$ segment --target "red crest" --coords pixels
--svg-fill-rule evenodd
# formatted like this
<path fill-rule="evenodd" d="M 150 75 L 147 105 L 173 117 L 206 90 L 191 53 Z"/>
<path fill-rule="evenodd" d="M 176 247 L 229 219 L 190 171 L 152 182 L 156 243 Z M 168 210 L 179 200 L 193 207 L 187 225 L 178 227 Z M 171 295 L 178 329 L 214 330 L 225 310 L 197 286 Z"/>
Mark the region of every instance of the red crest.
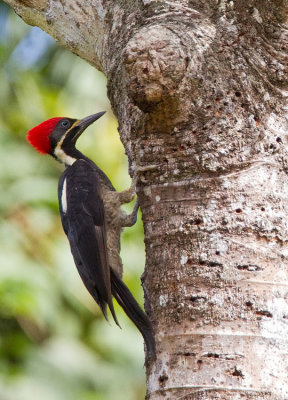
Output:
<path fill-rule="evenodd" d="M 57 118 L 52 118 L 45 121 L 28 131 L 26 138 L 29 143 L 40 153 L 44 154 L 48 154 L 50 152 L 51 148 L 49 137 L 58 122 L 58 121 L 62 119 L 62 117 L 55 117 Z"/>

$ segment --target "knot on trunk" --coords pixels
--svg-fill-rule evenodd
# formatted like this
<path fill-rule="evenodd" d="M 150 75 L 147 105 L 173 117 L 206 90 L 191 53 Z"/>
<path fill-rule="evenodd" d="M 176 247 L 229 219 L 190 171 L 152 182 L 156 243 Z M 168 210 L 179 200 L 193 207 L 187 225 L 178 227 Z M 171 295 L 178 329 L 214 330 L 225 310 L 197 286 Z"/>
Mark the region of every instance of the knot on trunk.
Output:
<path fill-rule="evenodd" d="M 147 27 L 143 27 L 128 43 L 123 53 L 125 69 L 128 76 L 129 86 L 129 93 L 134 102 L 142 111 L 151 113 L 160 111 L 165 114 L 166 118 L 177 109 L 173 101 L 178 88 L 185 74 L 187 64 L 185 48 L 182 46 L 180 38 L 170 30 L 160 25 L 152 25 Z"/>

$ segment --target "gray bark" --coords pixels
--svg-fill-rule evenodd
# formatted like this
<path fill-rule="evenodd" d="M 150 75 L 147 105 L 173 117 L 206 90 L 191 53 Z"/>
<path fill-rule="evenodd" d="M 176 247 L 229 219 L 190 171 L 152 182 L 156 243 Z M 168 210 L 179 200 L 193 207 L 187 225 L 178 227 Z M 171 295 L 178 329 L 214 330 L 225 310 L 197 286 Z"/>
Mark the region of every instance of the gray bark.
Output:
<path fill-rule="evenodd" d="M 29 0 L 6 0 L 27 23 L 40 26 L 62 44 L 104 72 L 108 79 L 108 93 L 119 124 L 120 134 L 130 161 L 131 171 L 137 166 L 156 165 L 154 170 L 143 172 L 138 187 L 138 195 L 143 215 L 147 260 L 143 280 L 146 296 L 146 308 L 154 324 L 157 344 L 157 361 L 147 366 L 147 399 L 288 399 L 287 357 L 288 316 L 287 257 L 288 232 L 286 219 L 288 204 L 287 169 L 287 22 L 288 0 L 249 0 L 236 2 L 228 0 L 179 0 L 174 1 L 140 0 L 43 1 Z"/>

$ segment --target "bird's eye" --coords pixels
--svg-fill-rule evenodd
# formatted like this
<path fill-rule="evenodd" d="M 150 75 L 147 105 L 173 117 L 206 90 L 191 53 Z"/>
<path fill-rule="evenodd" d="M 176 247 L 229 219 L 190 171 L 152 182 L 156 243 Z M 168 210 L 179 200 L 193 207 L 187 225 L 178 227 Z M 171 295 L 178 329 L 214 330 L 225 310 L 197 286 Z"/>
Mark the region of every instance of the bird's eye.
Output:
<path fill-rule="evenodd" d="M 61 126 L 65 128 L 67 128 L 69 125 L 69 121 L 68 120 L 64 120 L 61 122 Z"/>

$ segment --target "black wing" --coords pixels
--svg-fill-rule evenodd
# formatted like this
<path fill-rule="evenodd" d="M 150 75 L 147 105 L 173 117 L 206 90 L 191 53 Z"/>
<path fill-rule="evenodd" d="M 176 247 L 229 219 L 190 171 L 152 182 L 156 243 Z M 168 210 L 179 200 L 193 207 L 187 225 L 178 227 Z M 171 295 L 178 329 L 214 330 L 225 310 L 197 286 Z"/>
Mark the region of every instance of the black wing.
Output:
<path fill-rule="evenodd" d="M 68 167 L 59 180 L 58 195 L 60 211 L 63 228 L 69 240 L 71 251 L 80 276 L 89 292 L 99 305 L 106 319 L 107 315 L 106 309 L 108 305 L 115 321 L 119 325 L 114 311 L 111 292 L 110 273 L 110 269 L 107 258 L 106 239 L 105 214 L 103 202 L 101 196 L 101 187 L 97 172 L 90 163 L 81 159 L 74 162 L 72 166 Z"/>

